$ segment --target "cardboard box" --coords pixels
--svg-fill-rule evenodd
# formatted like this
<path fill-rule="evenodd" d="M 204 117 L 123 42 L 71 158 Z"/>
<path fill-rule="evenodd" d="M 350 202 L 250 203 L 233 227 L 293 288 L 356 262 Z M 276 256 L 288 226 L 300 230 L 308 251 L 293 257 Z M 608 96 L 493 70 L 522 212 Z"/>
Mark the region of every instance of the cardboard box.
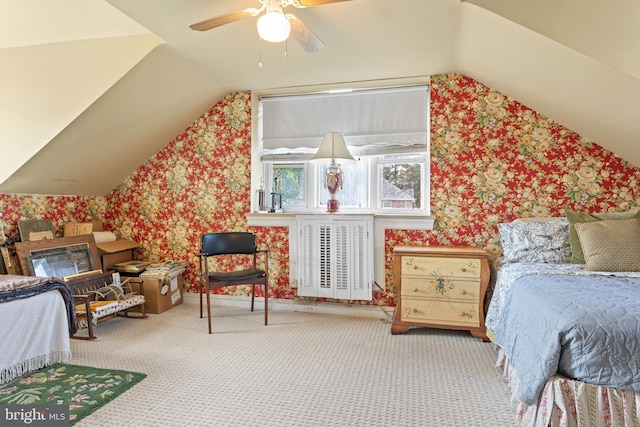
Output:
<path fill-rule="evenodd" d="M 94 231 L 102 231 L 102 221 L 92 221 L 94 222 L 76 223 L 69 223 L 65 224 L 63 233 L 63 237 L 65 237 L 90 234 Z"/>
<path fill-rule="evenodd" d="M 134 260 L 133 259 L 133 249 L 139 247 L 139 243 L 129 240 L 120 239 L 115 241 L 96 244 L 101 257 L 102 267 L 103 271 L 107 271 L 111 265 Z"/>
<path fill-rule="evenodd" d="M 145 298 L 145 312 L 153 314 L 159 314 L 183 303 L 183 296 L 182 294 L 184 281 L 182 274 L 172 279 L 171 285 L 167 285 L 167 290 L 163 289 L 164 284 L 161 279 L 142 277 L 133 277 L 129 280 L 135 285 L 136 282 L 143 282 L 143 291 Z"/>

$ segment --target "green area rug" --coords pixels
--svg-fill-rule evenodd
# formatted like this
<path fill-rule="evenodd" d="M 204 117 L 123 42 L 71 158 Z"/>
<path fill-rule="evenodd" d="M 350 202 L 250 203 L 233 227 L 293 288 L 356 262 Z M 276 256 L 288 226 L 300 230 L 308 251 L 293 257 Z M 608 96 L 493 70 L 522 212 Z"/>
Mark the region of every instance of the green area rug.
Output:
<path fill-rule="evenodd" d="M 69 404 L 70 425 L 74 424 L 81 419 L 112 400 L 145 378 L 147 374 L 117 370 L 104 369 L 66 364 L 53 364 L 0 387 L 0 404 Z"/>

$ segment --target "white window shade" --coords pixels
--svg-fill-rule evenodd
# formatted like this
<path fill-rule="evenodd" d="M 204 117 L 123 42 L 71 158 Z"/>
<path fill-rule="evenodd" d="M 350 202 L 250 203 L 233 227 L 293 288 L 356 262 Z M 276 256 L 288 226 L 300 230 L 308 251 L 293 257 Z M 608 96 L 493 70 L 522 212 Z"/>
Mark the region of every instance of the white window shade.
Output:
<path fill-rule="evenodd" d="M 263 121 L 263 160 L 300 159 L 308 160 L 318 148 L 325 133 L 331 131 L 342 132 L 348 147 L 353 155 L 378 154 L 423 151 L 427 151 L 428 125 L 428 86 L 407 87 L 357 91 L 346 93 L 301 95 L 261 98 Z"/>

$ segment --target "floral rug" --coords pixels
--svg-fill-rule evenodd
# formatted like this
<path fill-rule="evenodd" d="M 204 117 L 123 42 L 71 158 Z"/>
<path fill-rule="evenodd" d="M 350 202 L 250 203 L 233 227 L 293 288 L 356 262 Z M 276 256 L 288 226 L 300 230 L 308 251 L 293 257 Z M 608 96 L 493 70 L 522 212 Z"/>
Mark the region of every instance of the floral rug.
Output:
<path fill-rule="evenodd" d="M 0 404 L 46 404 L 54 402 L 58 404 L 68 404 L 70 425 L 74 424 L 81 419 L 112 400 L 145 378 L 146 374 L 118 370 L 102 369 L 90 367 L 65 364 L 54 364 L 24 376 L 10 383 L 0 386 Z"/>

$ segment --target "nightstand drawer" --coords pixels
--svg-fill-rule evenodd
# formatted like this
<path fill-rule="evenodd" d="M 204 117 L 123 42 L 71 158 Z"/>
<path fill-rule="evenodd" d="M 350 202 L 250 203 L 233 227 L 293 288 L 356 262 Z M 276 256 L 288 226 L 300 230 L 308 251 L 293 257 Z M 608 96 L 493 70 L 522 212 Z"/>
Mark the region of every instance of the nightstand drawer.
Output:
<path fill-rule="evenodd" d="M 401 274 L 403 277 L 410 276 L 435 277 L 440 277 L 479 278 L 481 277 L 481 263 L 480 259 L 432 257 L 402 256 Z"/>
<path fill-rule="evenodd" d="M 447 300 L 451 299 L 460 300 L 466 300 L 477 303 L 479 298 L 480 286 L 480 280 L 470 281 L 472 280 L 462 280 L 457 278 L 439 277 L 429 277 L 403 276 L 402 281 L 401 295 L 404 300 L 405 297 L 412 298 L 418 297 L 431 298 L 438 300 Z"/>
<path fill-rule="evenodd" d="M 480 325 L 478 309 L 478 305 L 473 303 L 428 300 L 420 299 L 411 299 L 407 298 L 402 300 L 401 313 L 401 321 L 413 322 L 418 321 L 431 324 L 440 325 L 450 325 L 476 327 Z"/>

